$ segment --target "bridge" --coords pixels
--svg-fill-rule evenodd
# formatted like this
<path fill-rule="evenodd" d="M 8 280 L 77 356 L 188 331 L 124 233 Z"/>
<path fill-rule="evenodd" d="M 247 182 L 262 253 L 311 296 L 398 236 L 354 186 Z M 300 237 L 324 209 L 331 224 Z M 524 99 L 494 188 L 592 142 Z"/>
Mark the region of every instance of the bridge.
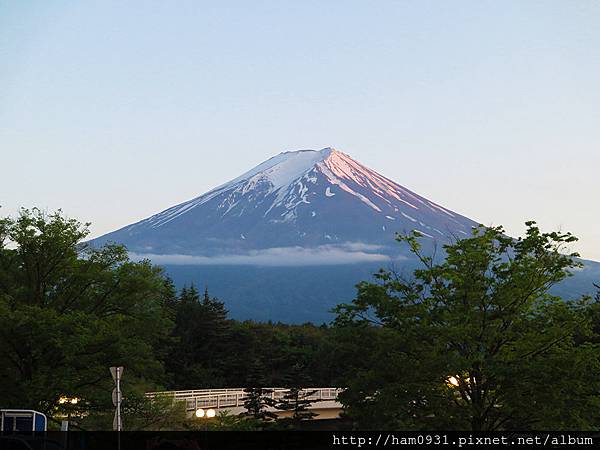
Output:
<path fill-rule="evenodd" d="M 187 413 L 191 416 L 197 409 L 213 409 L 217 412 L 226 411 L 232 415 L 236 415 L 246 411 L 244 405 L 247 395 L 243 388 L 231 388 L 227 389 L 210 389 L 175 391 L 151 392 L 145 394 L 147 398 L 164 397 L 172 397 L 174 402 L 184 402 Z M 301 398 L 312 402 L 307 408 L 316 415 L 314 420 L 338 418 L 343 407 L 337 398 L 342 389 L 328 387 L 326 388 L 306 388 L 301 391 L 306 396 Z M 276 400 L 282 400 L 289 390 L 285 388 L 263 388 L 269 392 L 266 396 Z M 282 417 L 291 415 L 290 411 L 278 410 L 272 407 L 267 407 L 266 411 L 271 411 Z"/>

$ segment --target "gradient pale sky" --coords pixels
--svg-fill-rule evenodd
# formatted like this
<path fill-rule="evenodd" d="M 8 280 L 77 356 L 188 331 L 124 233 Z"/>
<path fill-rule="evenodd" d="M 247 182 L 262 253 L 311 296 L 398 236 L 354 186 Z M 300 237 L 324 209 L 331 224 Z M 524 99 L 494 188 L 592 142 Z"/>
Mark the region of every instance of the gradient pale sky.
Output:
<path fill-rule="evenodd" d="M 504 224 L 513 236 L 522 233 L 524 220 L 535 219 L 546 229 L 570 230 L 582 239 L 577 248 L 586 258 L 600 259 L 600 2 L 594 1 L 348 1 L 126 1 L 44 2 L 0 0 L 0 197 L 2 215 L 15 213 L 20 206 L 63 209 L 68 215 L 91 221 L 94 237 L 142 218 L 218 186 L 280 151 L 333 146 L 410 189 L 484 224 Z"/>

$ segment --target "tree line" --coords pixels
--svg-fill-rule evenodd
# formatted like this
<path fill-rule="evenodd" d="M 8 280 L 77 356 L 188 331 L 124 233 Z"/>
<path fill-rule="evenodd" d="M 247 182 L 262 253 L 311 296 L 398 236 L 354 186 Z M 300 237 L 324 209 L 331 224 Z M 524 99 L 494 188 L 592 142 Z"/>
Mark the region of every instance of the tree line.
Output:
<path fill-rule="evenodd" d="M 17 218 L 0 218 L 0 377 L 0 407 L 37 409 L 57 420 L 69 412 L 83 429 L 110 429 L 112 424 L 111 381 L 108 367 L 123 365 L 124 420 L 129 429 L 180 429 L 200 426 L 167 398 L 147 399 L 143 394 L 151 391 L 238 387 L 247 388 L 246 413 L 239 417 L 221 416 L 205 425 L 222 429 L 261 429 L 274 426 L 297 426 L 311 415 L 302 387 L 344 387 L 341 397 L 348 426 L 363 429 L 456 430 L 598 429 L 597 403 L 600 399 L 600 298 L 565 299 L 550 295 L 548 290 L 580 267 L 578 255 L 567 251 L 575 237 L 568 233 L 543 233 L 534 222 L 528 222 L 525 236 L 516 240 L 505 235 L 503 228 L 478 227 L 471 236 L 445 246 L 438 257 L 423 253 L 418 233 L 397 238 L 421 261 L 422 267 L 408 277 L 382 270 L 375 281 L 359 283 L 355 300 L 337 307 L 335 321 L 328 325 L 267 323 L 231 320 L 224 303 L 192 283 L 179 291 L 161 269 L 148 261 L 131 261 L 124 247 L 112 244 L 95 249 L 85 243 L 89 224 L 36 210 L 23 210 Z M 289 387 L 286 397 L 277 403 L 268 401 L 268 387 Z M 291 411 L 291 418 L 283 424 L 274 420 L 267 407 Z M 75 404 L 58 402 L 64 396 L 80 400 Z"/>

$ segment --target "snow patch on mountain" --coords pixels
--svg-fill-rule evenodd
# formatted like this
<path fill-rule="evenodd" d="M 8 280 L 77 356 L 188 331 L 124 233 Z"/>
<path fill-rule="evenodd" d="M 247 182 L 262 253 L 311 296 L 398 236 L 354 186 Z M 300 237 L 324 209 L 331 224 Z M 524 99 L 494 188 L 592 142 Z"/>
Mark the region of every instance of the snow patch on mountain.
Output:
<path fill-rule="evenodd" d="M 381 212 L 381 209 L 365 196 L 349 187 L 346 183 L 336 176 L 336 174 L 330 170 L 329 165 L 320 161 L 317 165 L 321 171 L 327 178 L 330 183 L 339 187 L 343 190 L 356 197 L 366 204 L 370 207 L 378 212 Z"/>
<path fill-rule="evenodd" d="M 403 212 L 401 212 L 401 215 L 409 220 L 413 222 L 417 222 L 418 221 L 409 215 Z M 423 226 L 425 225 L 423 224 L 422 224 Z"/>

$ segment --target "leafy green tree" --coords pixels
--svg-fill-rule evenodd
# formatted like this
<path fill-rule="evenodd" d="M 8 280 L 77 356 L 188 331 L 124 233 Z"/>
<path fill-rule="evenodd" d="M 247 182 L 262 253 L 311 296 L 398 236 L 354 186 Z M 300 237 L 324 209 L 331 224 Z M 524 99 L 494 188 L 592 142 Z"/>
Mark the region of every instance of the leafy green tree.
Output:
<path fill-rule="evenodd" d="M 192 421 L 187 415 L 184 402 L 173 401 L 173 397 L 168 395 L 156 396 L 152 398 L 148 398 L 140 392 L 133 391 L 124 396 L 121 408 L 123 426 L 126 431 L 176 431 L 189 429 Z M 114 416 L 114 409 L 98 411 L 94 414 L 84 414 L 77 418 L 78 424 L 82 430 L 111 430 Z"/>
<path fill-rule="evenodd" d="M 164 375 L 159 352 L 160 342 L 165 339 L 172 325 L 165 308 L 168 292 L 160 269 L 151 265 L 148 261 L 134 262 L 129 260 L 125 248 L 115 245 L 93 248 L 82 242 L 88 234 L 87 225 L 65 217 L 59 212 L 49 215 L 37 209 L 23 210 L 17 218 L 0 219 L 0 362 L 0 405 L 6 407 L 31 408 L 52 414 L 61 395 L 82 398 L 80 405 L 90 414 L 112 408 L 111 399 L 112 382 L 108 368 L 115 365 L 125 365 L 127 375 L 122 382 L 125 395 L 151 390 Z"/>
<path fill-rule="evenodd" d="M 253 418 L 246 416 L 234 415 L 226 410 L 220 410 L 214 419 L 209 420 L 203 419 L 192 421 L 190 429 L 199 430 L 222 431 L 259 431 L 265 429 L 265 424 L 262 420 Z"/>
<path fill-rule="evenodd" d="M 329 385 L 335 375 L 342 372 L 343 367 L 335 364 L 333 356 L 335 343 L 332 337 L 335 330 L 327 327 L 318 327 L 312 324 L 294 325 L 275 323 L 258 323 L 250 321 L 232 323 L 232 337 L 227 352 L 232 356 L 226 360 L 229 385 L 246 386 L 251 382 L 247 368 L 252 367 L 263 372 L 264 386 L 289 386 L 295 376 L 294 365 L 301 364 L 306 386 Z"/>
<path fill-rule="evenodd" d="M 590 335 L 590 298 L 568 301 L 549 295 L 548 290 L 569 275 L 571 270 L 579 266 L 574 253 L 564 253 L 566 247 L 576 239 L 569 233 L 542 233 L 534 222 L 528 222 L 525 238 L 508 238 L 501 227 L 474 229 L 473 235 L 445 247 L 445 259 L 441 262 L 422 254 L 417 233 L 397 239 L 407 243 L 423 265 L 410 280 L 383 270 L 378 275 L 379 283 L 359 283 L 357 297 L 353 303 L 339 306 L 337 322 L 342 327 L 379 328 L 377 347 L 371 355 L 365 354 L 368 364 L 348 380 L 348 389 L 341 398 L 351 416 L 364 428 L 496 430 L 519 429 L 597 429 L 600 380 L 599 350 L 596 344 L 575 338 Z"/>

